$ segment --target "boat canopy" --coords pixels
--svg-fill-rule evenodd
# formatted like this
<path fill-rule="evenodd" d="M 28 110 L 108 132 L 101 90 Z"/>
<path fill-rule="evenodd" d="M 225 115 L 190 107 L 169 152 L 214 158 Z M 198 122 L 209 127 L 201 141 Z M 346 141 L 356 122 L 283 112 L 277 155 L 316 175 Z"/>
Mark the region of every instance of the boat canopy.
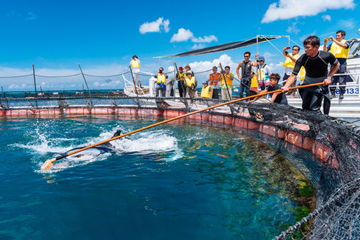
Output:
<path fill-rule="evenodd" d="M 228 43 L 223 44 L 200 49 L 193 50 L 170 56 L 153 57 L 156 58 L 165 58 L 180 57 L 193 56 L 206 54 L 219 52 L 231 50 L 235 49 L 249 46 L 267 41 L 270 41 L 275 39 L 284 38 L 284 37 L 289 38 L 289 36 L 273 36 L 259 35 L 255 37 L 247 40 Z"/>

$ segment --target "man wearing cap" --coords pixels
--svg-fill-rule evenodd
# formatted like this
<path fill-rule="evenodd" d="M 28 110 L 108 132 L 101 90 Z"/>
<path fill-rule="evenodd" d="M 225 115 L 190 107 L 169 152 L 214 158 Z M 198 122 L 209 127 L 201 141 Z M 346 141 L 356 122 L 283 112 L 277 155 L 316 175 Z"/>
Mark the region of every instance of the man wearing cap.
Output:
<path fill-rule="evenodd" d="M 208 81 L 213 90 L 213 93 L 212 98 L 217 99 L 219 99 L 219 93 L 218 95 L 219 89 L 219 81 L 220 73 L 217 72 L 217 70 L 218 70 L 216 66 L 212 67 L 213 73 L 210 74 Z"/>
<path fill-rule="evenodd" d="M 265 57 L 263 56 L 259 56 L 258 59 L 258 75 L 257 73 L 259 87 L 263 90 L 268 86 L 269 86 L 270 82 L 269 76 L 271 75 L 271 71 L 269 66 L 266 64 L 265 63 Z"/>
<path fill-rule="evenodd" d="M 176 76 L 176 80 L 178 81 L 178 88 L 180 97 L 185 97 L 186 93 L 186 89 L 185 78 L 186 77 L 184 72 L 183 71 L 183 67 L 179 67 L 179 71 Z"/>
<path fill-rule="evenodd" d="M 165 97 L 166 95 L 166 81 L 168 77 L 166 73 L 165 73 L 163 68 L 161 67 L 160 67 L 156 75 L 154 76 L 157 80 L 156 91 L 156 97 L 159 97 L 159 93 L 161 93 L 161 97 Z"/>
<path fill-rule="evenodd" d="M 133 75 L 135 82 L 137 82 L 139 88 L 140 86 L 141 88 L 140 75 L 140 61 L 136 55 L 135 54 L 130 62 L 130 64 L 132 69 Z"/>
<path fill-rule="evenodd" d="M 204 85 L 201 92 L 201 98 L 206 98 L 211 99 L 213 95 L 213 90 L 212 86 L 209 86 L 207 81 L 202 84 Z"/>
<path fill-rule="evenodd" d="M 346 89 L 347 88 L 343 85 L 346 85 L 346 75 L 347 70 L 346 66 L 346 62 L 349 56 L 350 48 L 350 41 L 348 41 L 344 40 L 345 36 L 346 36 L 346 32 L 342 30 L 339 30 L 336 34 L 336 39 L 335 39 L 331 36 L 327 38 L 325 38 L 323 48 L 324 51 L 330 51 L 338 60 L 340 64 L 340 66 L 336 74 L 339 74 L 339 76 L 333 76 L 331 80 L 332 80 L 332 85 L 335 85 L 335 87 L 330 87 L 331 97 L 332 98 L 336 97 L 335 93 L 337 82 L 340 86 L 340 94 L 339 99 L 343 99 Z M 333 42 L 328 46 L 327 47 L 327 43 L 329 40 Z"/>

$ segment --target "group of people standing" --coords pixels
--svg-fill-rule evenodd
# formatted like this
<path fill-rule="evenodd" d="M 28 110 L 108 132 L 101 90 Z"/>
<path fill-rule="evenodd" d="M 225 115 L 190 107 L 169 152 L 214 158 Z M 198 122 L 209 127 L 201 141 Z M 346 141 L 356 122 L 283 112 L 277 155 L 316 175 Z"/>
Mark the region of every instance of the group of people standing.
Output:
<path fill-rule="evenodd" d="M 244 52 L 244 61 L 241 61 L 236 69 L 236 73 L 240 82 L 239 94 L 240 98 L 244 97 L 244 91 L 248 97 L 252 95 L 251 90 L 258 92 L 268 92 L 281 89 L 283 91 L 271 95 L 271 101 L 281 104 L 287 104 L 286 94 L 295 96 L 295 92 L 288 89 L 296 85 L 297 76 L 300 75 L 300 84 L 307 84 L 325 82 L 324 86 L 309 87 L 298 90 L 303 101 L 302 109 L 319 112 L 324 98 L 324 103 L 323 110 L 324 114 L 328 114 L 330 110 L 330 99 L 335 97 L 336 86 L 329 89 L 327 85 L 340 83 L 340 99 L 344 98 L 346 79 L 346 61 L 349 55 L 350 42 L 345 40 L 345 32 L 341 30 L 336 33 L 336 39 L 329 37 L 324 40 L 324 44 L 323 51 L 319 50 L 320 44 L 320 39 L 316 36 L 310 36 L 303 41 L 305 52 L 302 56 L 299 54 L 301 47 L 296 45 L 292 47 L 291 53 L 286 52 L 291 48 L 285 46 L 283 53 L 285 60 L 283 65 L 285 68 L 283 79 L 283 86 L 279 85 L 280 75 L 277 73 L 271 73 L 271 69 L 265 62 L 265 57 L 256 53 L 254 62 L 250 60 L 251 52 Z M 219 99 L 219 91 L 221 87 L 221 98 L 224 100 L 231 100 L 232 95 L 234 75 L 230 71 L 230 67 L 226 66 L 224 71 L 218 72 L 218 68 L 214 65 L 212 72 L 202 88 L 201 97 Z M 185 65 L 185 69 L 179 67 L 175 78 L 178 82 L 178 88 L 180 97 L 187 97 L 194 98 L 196 91 L 197 81 L 189 65 Z M 164 69 L 160 67 L 155 77 L 157 81 L 156 90 L 156 97 L 163 96 L 164 98 L 168 84 L 174 85 L 174 82 L 167 81 L 168 77 L 164 71 Z M 135 55 L 130 63 L 135 74 L 140 65 L 140 62 Z M 140 87 L 140 79 L 135 79 Z M 169 96 L 174 96 L 172 85 L 172 92 Z M 257 101 L 257 97 L 249 102 Z M 328 41 L 333 42 L 327 46 Z M 328 65 L 330 65 L 330 71 L 328 71 Z M 337 76 L 333 75 L 337 72 Z"/>

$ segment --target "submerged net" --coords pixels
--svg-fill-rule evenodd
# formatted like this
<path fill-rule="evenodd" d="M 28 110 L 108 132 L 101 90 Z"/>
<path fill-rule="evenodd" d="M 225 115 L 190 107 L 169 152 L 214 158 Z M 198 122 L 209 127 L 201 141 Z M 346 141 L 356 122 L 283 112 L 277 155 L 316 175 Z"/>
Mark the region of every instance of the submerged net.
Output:
<path fill-rule="evenodd" d="M 248 108 L 254 119 L 258 121 L 257 116 L 263 116 L 261 122 L 291 131 L 291 130 L 301 134 L 303 145 L 306 139 L 313 139 L 312 153 L 318 158 L 302 156 L 301 166 L 297 166 L 312 182 L 317 189 L 316 204 L 316 210 L 279 235 L 275 239 L 360 239 L 360 192 L 359 188 L 360 180 L 360 171 L 359 167 L 360 155 L 360 127 L 359 127 L 348 122 L 322 115 L 306 112 L 301 110 L 286 106 L 264 104 L 250 104 Z M 302 128 L 307 125 L 309 128 Z"/>

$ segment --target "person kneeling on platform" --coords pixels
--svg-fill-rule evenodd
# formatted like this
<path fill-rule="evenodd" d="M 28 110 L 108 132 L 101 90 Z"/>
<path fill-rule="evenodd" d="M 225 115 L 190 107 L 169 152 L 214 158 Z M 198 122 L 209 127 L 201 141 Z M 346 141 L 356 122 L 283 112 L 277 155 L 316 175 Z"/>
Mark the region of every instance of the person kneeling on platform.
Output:
<path fill-rule="evenodd" d="M 212 86 L 209 86 L 207 81 L 202 84 L 204 85 L 201 92 L 201 98 L 206 98 L 211 99 L 213 95 L 213 90 Z"/>
<path fill-rule="evenodd" d="M 197 84 L 196 80 L 194 76 L 193 77 L 191 72 L 187 72 L 186 75 L 186 79 L 185 77 L 187 88 L 187 92 L 190 98 L 194 98 L 196 91 Z"/>
<path fill-rule="evenodd" d="M 281 78 L 279 74 L 275 73 L 274 73 L 269 76 L 270 81 L 269 86 L 266 87 L 266 89 L 261 91 L 260 93 L 265 93 L 281 89 L 282 86 L 278 84 L 278 83 L 280 79 Z M 286 94 L 281 92 L 276 92 L 278 93 L 274 93 L 270 94 L 271 98 L 271 100 L 269 101 L 276 103 L 284 105 L 286 105 L 288 104 L 286 96 Z M 249 103 L 253 102 L 259 99 L 261 97 L 257 97 L 250 101 L 249 102 Z"/>

